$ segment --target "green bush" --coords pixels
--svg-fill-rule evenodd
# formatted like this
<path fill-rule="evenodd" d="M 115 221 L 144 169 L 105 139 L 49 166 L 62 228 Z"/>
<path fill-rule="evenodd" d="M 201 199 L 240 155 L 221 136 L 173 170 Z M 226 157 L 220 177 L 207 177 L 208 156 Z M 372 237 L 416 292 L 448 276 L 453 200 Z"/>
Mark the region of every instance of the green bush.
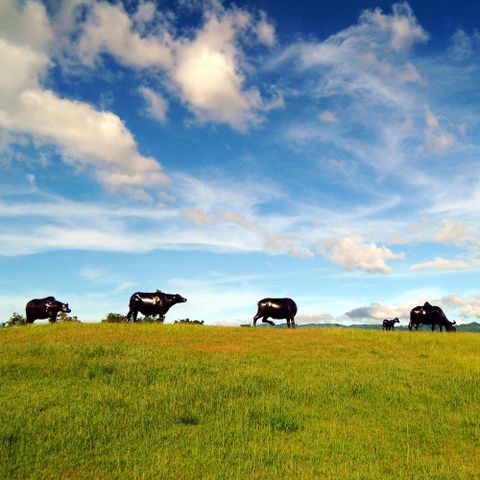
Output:
<path fill-rule="evenodd" d="M 77 316 L 70 316 L 65 312 L 60 312 L 57 316 L 57 321 L 60 322 L 78 322 L 80 323 Z"/>
<path fill-rule="evenodd" d="M 127 318 L 125 315 L 117 313 L 113 313 L 109 312 L 101 321 L 107 323 L 123 323 L 127 322 Z"/>
<path fill-rule="evenodd" d="M 11 315 L 11 316 L 7 321 L 7 322 L 2 324 L 2 326 L 7 327 L 15 326 L 20 325 L 24 325 L 26 322 L 26 318 L 22 315 L 16 312 Z"/>

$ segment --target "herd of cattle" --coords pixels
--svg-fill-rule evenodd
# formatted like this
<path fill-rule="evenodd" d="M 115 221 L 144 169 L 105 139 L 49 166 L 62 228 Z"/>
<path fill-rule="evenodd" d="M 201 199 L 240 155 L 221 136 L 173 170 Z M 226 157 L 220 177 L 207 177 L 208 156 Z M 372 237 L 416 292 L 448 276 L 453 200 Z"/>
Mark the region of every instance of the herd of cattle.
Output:
<path fill-rule="evenodd" d="M 152 293 L 142 292 L 136 292 L 130 298 L 127 321 L 137 322 L 138 313 L 150 316 L 158 315 L 160 323 L 164 321 L 165 315 L 173 305 L 188 301 L 179 294 L 167 294 L 158 290 Z M 297 312 L 297 304 L 290 298 L 266 298 L 259 301 L 257 313 L 253 318 L 253 326 L 255 327 L 258 319 L 262 318 L 262 322 L 274 325 L 268 318 L 277 320 L 285 319 L 289 328 L 295 328 L 295 316 Z M 438 324 L 441 332 L 445 328 L 447 332 L 456 331 L 455 322 L 449 321 L 440 307 L 431 305 L 427 302 L 422 306 L 414 307 L 410 313 L 410 322 L 407 328 L 418 330 L 420 325 L 431 325 L 432 332 Z M 34 299 L 29 301 L 26 306 L 26 323 L 30 324 L 39 319 L 47 319 L 51 322 L 56 322 L 58 312 L 71 313 L 68 303 L 64 303 L 57 300 L 52 295 L 41 299 Z M 400 320 L 396 319 L 383 321 L 383 329 L 389 331 L 394 329 L 396 323 Z"/>

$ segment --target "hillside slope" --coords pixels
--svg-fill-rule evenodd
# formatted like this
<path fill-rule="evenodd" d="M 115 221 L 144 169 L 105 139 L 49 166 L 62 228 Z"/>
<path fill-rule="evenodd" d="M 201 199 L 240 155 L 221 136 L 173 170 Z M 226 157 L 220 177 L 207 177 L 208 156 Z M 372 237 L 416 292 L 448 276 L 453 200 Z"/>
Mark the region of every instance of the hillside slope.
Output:
<path fill-rule="evenodd" d="M 480 479 L 480 336 L 468 334 L 432 334 L 412 332 L 387 332 L 347 329 L 247 329 L 176 325 L 61 324 L 0 330 L 0 479 L 315 479 Z"/>

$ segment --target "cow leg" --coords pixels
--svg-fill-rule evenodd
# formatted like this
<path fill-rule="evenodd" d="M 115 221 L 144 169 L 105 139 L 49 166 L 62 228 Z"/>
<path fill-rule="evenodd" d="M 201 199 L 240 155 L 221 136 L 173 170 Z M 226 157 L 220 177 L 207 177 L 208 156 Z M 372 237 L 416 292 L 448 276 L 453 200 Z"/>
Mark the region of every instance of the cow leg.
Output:
<path fill-rule="evenodd" d="M 261 316 L 257 313 L 253 318 L 253 327 L 256 327 L 256 323 L 257 321 L 260 317 Z"/>
<path fill-rule="evenodd" d="M 267 319 L 267 317 L 263 317 L 262 321 L 263 323 L 267 323 L 272 326 L 275 326 L 274 322 Z"/>
<path fill-rule="evenodd" d="M 164 322 L 165 316 L 161 314 L 159 314 L 159 322 L 162 323 Z"/>
<path fill-rule="evenodd" d="M 436 324 L 432 323 L 432 330 L 431 328 L 432 332 L 435 330 L 435 325 Z"/>
<path fill-rule="evenodd" d="M 132 315 L 133 317 L 133 322 L 136 322 L 137 320 L 138 311 L 137 311 L 130 309 L 127 315 L 127 320 L 128 322 L 132 321 Z"/>
<path fill-rule="evenodd" d="M 293 329 L 296 327 L 295 321 L 293 316 L 290 320 L 292 330 Z"/>

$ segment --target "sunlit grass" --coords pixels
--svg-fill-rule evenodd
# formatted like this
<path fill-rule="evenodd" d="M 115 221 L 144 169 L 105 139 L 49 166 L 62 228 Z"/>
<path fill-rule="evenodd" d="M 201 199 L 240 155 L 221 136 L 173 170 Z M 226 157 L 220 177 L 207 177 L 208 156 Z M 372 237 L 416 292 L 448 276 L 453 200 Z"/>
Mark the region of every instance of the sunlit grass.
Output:
<path fill-rule="evenodd" d="M 170 325 L 61 325 L 32 326 L 0 330 L 0 478 L 41 479 L 241 479 L 480 479 L 480 335 L 323 329 L 249 329 Z"/>

